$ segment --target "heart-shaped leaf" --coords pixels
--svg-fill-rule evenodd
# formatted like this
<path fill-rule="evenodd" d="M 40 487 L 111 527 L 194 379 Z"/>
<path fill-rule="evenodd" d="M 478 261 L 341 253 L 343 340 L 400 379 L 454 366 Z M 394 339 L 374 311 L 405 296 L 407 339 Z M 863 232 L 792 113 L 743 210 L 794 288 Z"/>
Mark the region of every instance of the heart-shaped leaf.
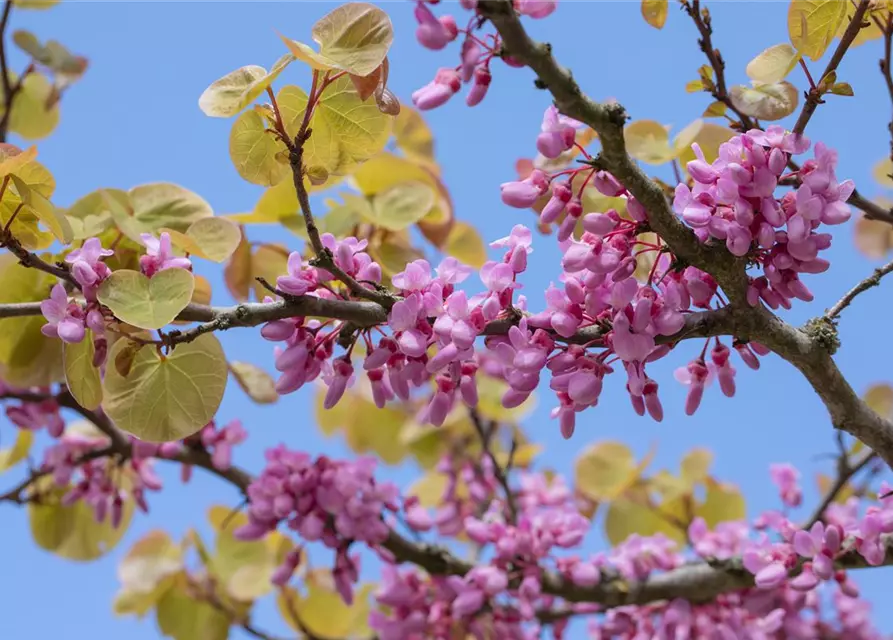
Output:
<path fill-rule="evenodd" d="M 216 337 L 210 334 L 204 334 L 192 342 L 180 344 L 169 355 L 161 355 L 153 345 L 143 346 L 136 355 L 126 377 L 112 367 L 108 368 L 103 384 L 104 394 L 103 409 L 119 428 L 149 442 L 163 442 L 179 440 L 197 432 L 213 418 L 222 400 L 228 376 L 227 362 L 222 348 Z M 114 362 L 118 351 L 126 347 L 128 341 L 120 339 L 110 350 L 109 359 Z"/>
<path fill-rule="evenodd" d="M 83 408 L 93 411 L 100 406 L 102 399 L 102 391 L 100 373 L 93 363 L 95 350 L 92 331 L 88 330 L 84 339 L 78 344 L 65 343 L 63 350 L 63 355 L 66 383 L 71 394 Z"/>
<path fill-rule="evenodd" d="M 172 322 L 176 317 L 190 302 L 194 288 L 194 276 L 184 269 L 172 268 L 158 272 L 151 279 L 136 271 L 126 270 L 115 271 L 100 286 L 97 296 L 100 302 L 109 308 L 118 319 L 137 327 L 145 329 L 158 329 Z"/>
<path fill-rule="evenodd" d="M 241 233 L 238 225 L 226 218 L 211 217 L 199 219 L 189 227 L 185 233 L 168 228 L 161 229 L 170 234 L 173 244 L 184 251 L 202 258 L 216 262 L 222 262 L 228 259 L 237 248 L 241 239 Z"/>
<path fill-rule="evenodd" d="M 354 2 L 340 6 L 319 20 L 313 27 L 312 38 L 321 47 L 318 53 L 307 45 L 282 37 L 284 42 L 294 56 L 308 64 L 313 68 L 322 70 L 337 69 L 359 76 L 366 76 L 374 72 L 383 61 L 393 41 L 393 28 L 389 17 L 382 9 L 367 3 Z"/>

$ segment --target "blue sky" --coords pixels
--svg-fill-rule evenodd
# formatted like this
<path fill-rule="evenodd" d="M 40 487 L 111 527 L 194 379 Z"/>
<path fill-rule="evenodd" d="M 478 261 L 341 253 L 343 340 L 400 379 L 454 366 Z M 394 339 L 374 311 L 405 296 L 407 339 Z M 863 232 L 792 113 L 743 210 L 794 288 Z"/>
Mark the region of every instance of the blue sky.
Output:
<path fill-rule="evenodd" d="M 250 210 L 263 189 L 241 181 L 230 163 L 227 150 L 230 121 L 206 118 L 197 107 L 197 98 L 211 81 L 244 64 L 270 65 L 285 51 L 275 31 L 307 41 L 312 23 L 335 6 L 332 2 L 68 2 L 48 12 L 13 12 L 12 28 L 29 28 L 43 39 L 56 38 L 91 60 L 87 75 L 63 99 L 61 124 L 53 136 L 39 143 L 40 160 L 54 172 L 58 185 L 54 201 L 63 206 L 100 187 L 128 188 L 145 182 L 172 181 L 203 195 L 219 214 Z M 716 476 L 742 486 L 751 516 L 778 503 L 766 470 L 771 462 L 792 461 L 803 470 L 808 502 L 816 497 L 814 474 L 831 466 L 816 455 L 834 450 L 832 429 L 824 409 L 811 388 L 782 360 L 767 357 L 758 373 L 739 366 L 739 394 L 729 400 L 712 387 L 696 417 L 684 417 L 684 393 L 671 376 L 672 368 L 685 364 L 695 346 L 690 344 L 651 373 L 660 383 L 667 417 L 660 425 L 635 416 L 619 379 L 608 382 L 600 407 L 582 415 L 574 439 L 564 442 L 547 414 L 552 402 L 545 395 L 525 427 L 547 447 L 541 463 L 572 474 L 572 459 L 585 444 L 604 439 L 624 439 L 641 457 L 653 443 L 658 448 L 653 468 L 677 468 L 680 457 L 694 445 L 714 450 Z M 205 511 L 210 504 L 236 504 L 235 491 L 200 473 L 185 487 L 166 469 L 167 490 L 151 499 L 151 515 L 137 518 L 121 545 L 109 556 L 88 565 L 62 561 L 32 545 L 24 512 L 0 506 L 0 596 L 4 637 L 33 639 L 126 637 L 135 640 L 158 638 L 153 622 L 111 617 L 110 605 L 117 586 L 114 567 L 131 543 L 150 529 L 161 527 L 178 536 L 192 525 L 207 530 Z M 692 22 L 672 3 L 667 27 L 659 32 L 643 23 L 637 2 L 562 2 L 553 17 L 530 25 L 533 34 L 552 43 L 559 58 L 594 99 L 617 98 L 635 119 L 655 119 L 680 129 L 702 113 L 710 97 L 683 91 L 703 61 Z M 459 218 L 474 223 L 488 241 L 503 236 L 517 222 L 531 223 L 533 217 L 500 204 L 498 184 L 514 177 L 515 159 L 531 156 L 547 94 L 534 89 L 531 72 L 496 66 L 490 94 L 480 106 L 470 110 L 458 99 L 426 117 L 437 138 L 437 154 Z M 890 151 L 886 127 L 891 107 L 877 67 L 879 41 L 854 49 L 841 66 L 837 78 L 852 85 L 858 99 L 830 97 L 813 118 L 807 133 L 840 150 L 839 176 L 853 178 L 866 196 L 881 194 L 870 176 L 871 166 Z M 341 441 L 323 439 L 312 422 L 312 391 L 303 390 L 270 407 L 254 406 L 232 383 L 219 413 L 220 419 L 242 418 L 251 437 L 236 453 L 237 463 L 257 470 L 265 448 L 280 442 L 310 451 L 349 455 Z M 745 83 L 744 65 L 765 47 L 787 41 L 785 2 L 725 2 L 709 4 L 731 83 Z M 843 316 L 838 362 L 857 390 L 890 377 L 887 364 L 893 354 L 890 340 L 876 338 L 890 307 L 887 289 L 867 292 Z M 391 87 L 404 101 L 443 64 L 453 64 L 455 52 L 429 52 L 415 43 L 411 3 L 384 2 L 395 24 L 396 40 L 391 56 Z M 807 278 L 817 300 L 811 304 L 798 303 L 788 318 L 797 323 L 819 314 L 875 266 L 854 251 L 851 225 L 836 229 L 829 273 Z M 559 271 L 555 240 L 538 237 L 525 282 L 527 294 L 534 302 Z M 272 367 L 272 349 L 253 331 L 243 329 L 223 337 L 228 357 Z M 875 595 L 892 574 L 886 569 L 857 574 L 866 593 Z M 273 632 L 288 633 L 269 603 L 259 605 L 257 623 Z M 217 272 L 207 269 L 218 305 L 231 303 Z M 308 76 L 294 64 L 278 82 L 304 84 Z M 249 230 L 251 239 L 283 239 L 281 229 Z M 875 612 L 883 630 L 893 631 L 893 611 Z M 415 471 L 410 467 L 386 473 L 407 484 Z M 11 473 L 0 479 L 0 488 L 16 479 Z M 602 544 L 597 531 L 591 537 L 593 549 Z M 1 425 L 0 436 L 9 439 L 9 425 Z M 21 70 L 23 60 L 13 56 L 13 69 Z M 793 73 L 794 83 L 805 86 L 800 73 Z"/>

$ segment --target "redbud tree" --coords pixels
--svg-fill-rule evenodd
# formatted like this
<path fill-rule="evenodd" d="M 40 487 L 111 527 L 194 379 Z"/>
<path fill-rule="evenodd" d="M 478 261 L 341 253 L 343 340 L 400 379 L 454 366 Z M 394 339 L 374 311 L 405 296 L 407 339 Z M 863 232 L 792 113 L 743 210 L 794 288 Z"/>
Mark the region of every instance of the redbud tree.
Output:
<path fill-rule="evenodd" d="M 276 638 L 251 611 L 259 600 L 270 597 L 294 637 L 318 639 L 755 638 L 880 638 L 850 571 L 892 563 L 893 491 L 882 479 L 893 461 L 893 388 L 881 384 L 857 394 L 835 362 L 839 317 L 893 268 L 881 266 L 801 327 L 786 322 L 787 311 L 813 302 L 810 286 L 831 268 L 825 251 L 844 236 L 875 260 L 893 248 L 893 208 L 865 197 L 837 169 L 837 152 L 807 132 L 814 112 L 857 97 L 837 71 L 854 46 L 877 47 L 881 81 L 891 90 L 892 4 L 875 0 L 792 0 L 787 17 L 789 40 L 755 54 L 745 70 L 750 86 L 730 83 L 708 7 L 697 0 L 642 0 L 641 15 L 655 30 L 676 19 L 695 35 L 704 61 L 684 90 L 703 96 L 703 114 L 670 139 L 667 127 L 651 119 L 631 119 L 620 103 L 589 98 L 549 44 L 533 39 L 526 28 L 560 10 L 554 0 L 425 0 L 388 4 L 388 12 L 414 12 L 417 45 L 440 53 L 441 67 L 403 103 L 388 87 L 400 64 L 387 57 L 396 34 L 386 10 L 360 1 L 337 6 L 306 32 L 281 35 L 282 56 L 269 67 L 244 66 L 211 83 L 197 100 L 207 117 L 230 119 L 229 153 L 240 178 L 266 189 L 251 213 L 217 216 L 201 196 L 170 182 L 100 189 L 66 205 L 54 201 L 55 179 L 32 143 L 52 133 L 65 96 L 88 70 L 88 61 L 57 42 L 8 25 L 17 11 L 51 8 L 55 0 L 5 0 L 0 20 L 2 95 L 0 168 L 0 395 L 8 422 L 2 428 L 0 504 L 23 507 L 21 522 L 4 511 L 4 527 L 30 526 L 36 545 L 67 560 L 91 560 L 109 552 L 167 490 L 158 469 L 178 467 L 182 483 L 201 472 L 233 487 L 242 498 L 208 510 L 215 540 L 152 530 L 122 554 L 114 613 L 153 618 L 160 635 L 176 639 Z M 607 393 L 628 398 L 630 415 L 660 422 L 686 419 L 663 410 L 662 396 L 681 392 L 688 416 L 709 396 L 729 396 L 768 358 L 783 360 L 814 389 L 828 416 L 828 440 L 839 444 L 833 476 L 823 476 L 820 501 L 805 505 L 799 470 L 781 462 L 764 471 L 778 488 L 777 509 L 748 515 L 739 489 L 713 475 L 710 452 L 695 447 L 671 470 L 654 471 L 620 441 L 583 442 L 574 465 L 551 470 L 540 462 L 537 430 L 577 439 Z M 530 100 L 543 100 L 542 122 L 531 123 L 530 160 L 503 158 L 506 180 L 497 188 L 507 211 L 520 210 L 501 238 L 483 238 L 454 208 L 422 112 L 447 108 L 464 120 L 512 74 L 534 80 Z M 260 468 L 240 467 L 238 448 L 255 426 L 217 413 L 226 390 L 287 411 L 293 393 L 315 394 L 320 429 L 342 435 L 358 456 L 339 460 L 301 447 L 300 437 L 285 431 Z M 556 243 L 561 255 L 543 299 L 523 288 L 531 251 L 541 243 Z M 222 332 L 250 332 L 275 355 L 275 372 L 227 357 Z M 198 261 L 221 264 L 230 302 L 212 304 L 209 282 L 192 271 Z M 419 469 L 417 483 L 401 489 L 383 478 L 382 467 L 408 461 Z M 535 392 L 551 410 L 552 424 L 521 427 Z M 257 224 L 278 224 L 292 235 L 282 244 L 250 241 Z M 879 182 L 893 186 L 892 154 L 874 169 Z M 10 69 L 10 46 L 29 60 L 25 69 Z M 648 175 L 659 164 L 673 168 L 672 183 Z M 675 380 L 655 374 L 659 361 L 671 361 Z M 593 553 L 599 526 L 609 545 Z M 328 194 L 321 211 L 310 200 Z"/>

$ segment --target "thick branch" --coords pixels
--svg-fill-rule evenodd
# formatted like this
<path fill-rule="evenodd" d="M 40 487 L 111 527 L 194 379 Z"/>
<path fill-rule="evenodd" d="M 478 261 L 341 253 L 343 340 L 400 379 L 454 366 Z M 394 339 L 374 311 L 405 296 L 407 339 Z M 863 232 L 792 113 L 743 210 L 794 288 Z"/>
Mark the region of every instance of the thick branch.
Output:
<path fill-rule="evenodd" d="M 806 95 L 804 105 L 792 131 L 796 134 L 802 134 L 815 111 L 822 102 L 822 94 L 821 85 L 823 80 L 836 71 L 842 59 L 864 25 L 864 18 L 872 0 L 861 0 L 856 8 L 853 16 L 846 30 L 840 40 L 819 81 L 819 86 L 810 88 Z"/>
<path fill-rule="evenodd" d="M 662 188 L 648 177 L 633 161 L 626 152 L 623 129 L 627 116 L 622 106 L 596 103 L 584 94 L 568 70 L 560 65 L 552 55 L 550 45 L 533 41 L 526 32 L 510 0 L 482 0 L 478 4 L 479 11 L 492 22 L 501 35 L 508 53 L 531 68 L 537 75 L 540 83 L 550 91 L 559 110 L 566 115 L 587 124 L 598 134 L 602 147 L 599 162 L 626 187 L 646 209 L 650 226 L 682 260 L 712 274 L 732 300 L 744 300 L 747 284 L 743 262 L 730 254 L 723 246 L 701 243 L 690 229 L 683 224 L 673 212 Z"/>

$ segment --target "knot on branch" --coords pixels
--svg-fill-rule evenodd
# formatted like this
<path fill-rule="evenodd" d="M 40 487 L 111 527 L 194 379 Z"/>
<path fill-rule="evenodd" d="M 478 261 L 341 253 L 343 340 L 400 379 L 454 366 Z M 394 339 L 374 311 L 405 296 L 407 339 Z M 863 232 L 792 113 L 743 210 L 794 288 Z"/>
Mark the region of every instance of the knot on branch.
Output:
<path fill-rule="evenodd" d="M 621 104 L 615 103 L 611 104 L 606 104 L 604 108 L 610 122 L 616 126 L 621 128 L 624 127 L 629 117 L 625 109 Z"/>
<path fill-rule="evenodd" d="M 810 319 L 802 329 L 802 330 L 810 339 L 813 343 L 825 350 L 830 355 L 834 355 L 841 345 L 836 324 L 833 320 L 823 317 Z"/>

